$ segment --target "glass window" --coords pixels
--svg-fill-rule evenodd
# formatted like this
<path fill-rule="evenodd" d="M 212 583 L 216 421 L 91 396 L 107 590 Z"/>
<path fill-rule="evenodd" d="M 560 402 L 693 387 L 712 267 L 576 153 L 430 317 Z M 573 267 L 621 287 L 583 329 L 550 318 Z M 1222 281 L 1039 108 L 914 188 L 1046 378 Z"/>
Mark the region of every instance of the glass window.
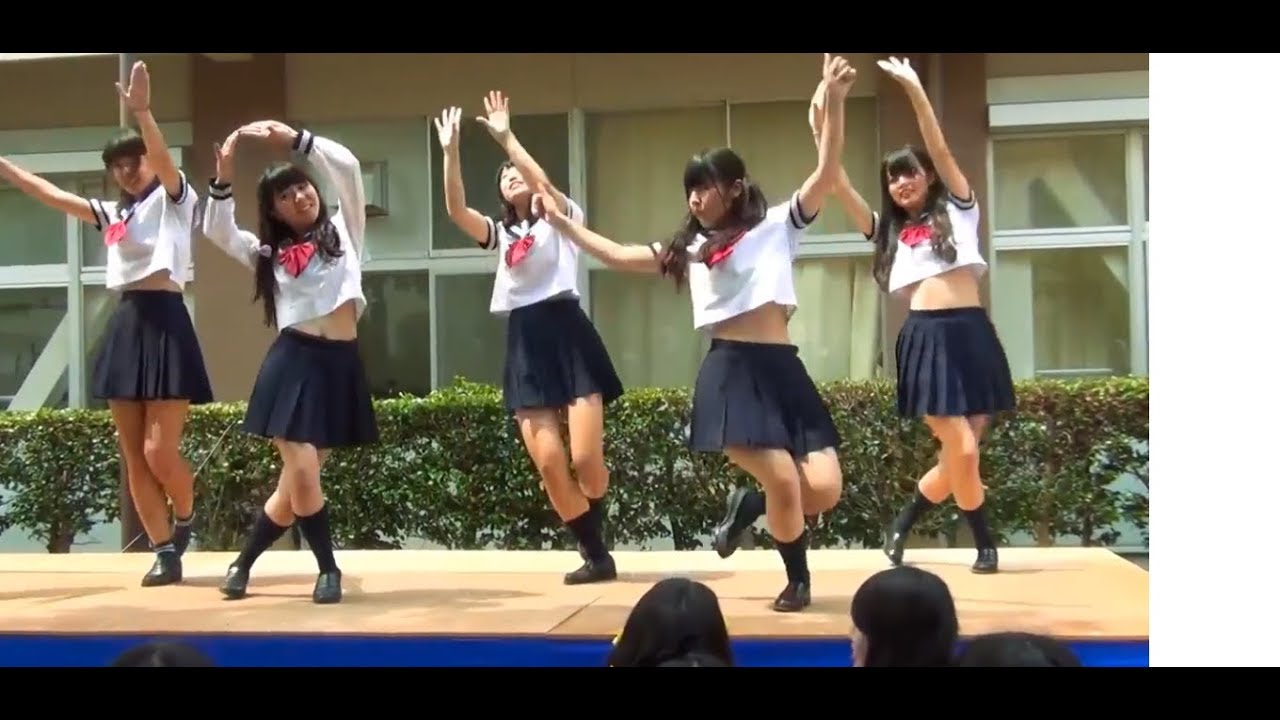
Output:
<path fill-rule="evenodd" d="M 881 360 L 880 311 L 880 290 L 872 276 L 872 258 L 868 256 L 849 257 L 803 258 L 797 262 L 794 274 L 799 308 L 790 323 L 789 330 L 810 375 L 817 383 L 848 379 L 868 379 L 875 376 Z"/>
<path fill-rule="evenodd" d="M 623 244 L 645 244 L 668 239 L 688 212 L 682 185 L 683 168 L 693 152 L 726 144 L 724 107 L 714 107 L 599 114 L 587 118 L 588 225 L 609 238 Z M 705 345 L 693 328 L 692 311 L 687 290 L 679 294 L 669 279 L 602 270 L 592 272 L 591 299 L 592 316 L 625 386 L 689 386 L 693 383 Z"/>
<path fill-rule="evenodd" d="M 369 305 L 360 327 L 360 348 L 370 387 L 375 397 L 384 398 L 401 394 L 426 395 L 431 391 L 431 354 L 432 342 L 429 317 L 430 279 L 427 270 L 416 271 L 364 273 L 364 289 Z"/>
<path fill-rule="evenodd" d="M 816 168 L 817 150 L 807 118 L 808 101 L 788 101 L 767 103 L 733 104 L 730 108 L 730 134 L 732 146 L 743 158 L 750 174 L 762 188 L 771 204 L 787 200 Z M 878 203 L 879 189 L 877 178 L 879 159 L 875 98 L 850 98 L 845 105 L 845 138 L 844 163 L 855 189 L 874 205 Z M 808 232 L 817 235 L 854 232 L 852 221 L 835 200 L 831 199 Z"/>
<path fill-rule="evenodd" d="M 0 290 L 0 407 L 7 408 L 26 380 L 66 315 L 67 307 L 67 292 L 65 288 L 20 288 Z M 67 406 L 66 379 L 66 364 L 57 380 L 45 406 L 63 407 Z"/>
<path fill-rule="evenodd" d="M 993 310 L 1016 377 L 1054 375 L 1077 376 L 1127 374 L 1130 370 L 1128 250 L 1126 246 L 1001 251 L 992 281 Z"/>
<path fill-rule="evenodd" d="M 491 273 L 484 274 L 437 275 L 435 296 L 437 343 L 437 387 L 449 385 L 460 377 L 472 382 L 502 385 L 506 348 L 505 321 L 490 313 L 489 308 L 494 279 Z"/>
<path fill-rule="evenodd" d="M 0 187 L 0 265 L 25 265 L 62 264 L 67 262 L 66 215 L 49 207 L 13 187 Z"/>
<path fill-rule="evenodd" d="M 999 139 L 994 143 L 995 231 L 1057 229 L 1127 225 L 1129 221 L 1127 202 L 1125 159 L 1126 138 L 1123 134 L 1065 136 L 1053 138 Z"/>

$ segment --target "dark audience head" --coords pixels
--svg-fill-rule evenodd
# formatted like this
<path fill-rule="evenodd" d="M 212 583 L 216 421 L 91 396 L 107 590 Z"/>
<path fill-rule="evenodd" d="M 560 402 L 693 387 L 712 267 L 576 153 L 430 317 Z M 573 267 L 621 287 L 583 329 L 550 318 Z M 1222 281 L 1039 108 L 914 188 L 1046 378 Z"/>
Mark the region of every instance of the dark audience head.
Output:
<path fill-rule="evenodd" d="M 954 664 L 960 667 L 1084 667 L 1079 658 L 1069 646 L 1049 636 L 1023 632 L 998 632 L 975 637 L 961 651 Z"/>
<path fill-rule="evenodd" d="M 949 665 L 952 659 L 959 629 L 955 603 L 947 585 L 939 576 L 924 570 L 908 566 L 900 566 L 875 573 L 860 586 L 853 598 L 850 610 L 853 626 L 854 664 L 860 667 L 939 667 Z"/>
<path fill-rule="evenodd" d="M 615 667 L 653 667 L 697 653 L 715 659 L 730 667 L 734 663 L 726 624 L 716 594 L 703 583 L 684 578 L 668 578 L 657 583 L 642 596 L 633 608 L 608 658 L 608 665 Z"/>
<path fill-rule="evenodd" d="M 113 660 L 111 667 L 215 667 L 213 660 L 196 648 L 180 642 L 152 641 L 135 646 L 126 650 Z"/>
<path fill-rule="evenodd" d="M 727 667 L 730 666 L 718 657 L 702 652 L 693 652 L 688 654 L 662 662 L 658 667 Z"/>

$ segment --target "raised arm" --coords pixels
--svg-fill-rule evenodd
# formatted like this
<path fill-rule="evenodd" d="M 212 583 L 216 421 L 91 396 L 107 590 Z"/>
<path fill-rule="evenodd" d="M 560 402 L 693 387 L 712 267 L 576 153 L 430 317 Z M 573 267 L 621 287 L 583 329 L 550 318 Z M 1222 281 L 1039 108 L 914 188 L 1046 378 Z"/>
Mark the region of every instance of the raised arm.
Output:
<path fill-rule="evenodd" d="M 964 201 L 973 200 L 972 187 L 951 153 L 930 102 L 918 76 L 908 60 L 892 57 L 887 60 L 878 61 L 878 66 L 900 84 L 906 92 L 915 112 L 921 134 L 927 149 L 940 178 L 953 197 Z"/>
<path fill-rule="evenodd" d="M 875 218 L 869 205 L 853 186 L 845 168 L 841 163 L 838 179 L 833 190 L 836 197 L 848 217 L 852 219 L 857 230 L 869 238 L 873 235 Z M 821 152 L 821 129 L 825 120 L 826 104 L 825 82 L 820 82 L 812 99 L 809 111 L 809 121 L 816 144 Z"/>
<path fill-rule="evenodd" d="M 443 111 L 435 123 L 443 153 L 444 196 L 449 219 L 483 249 L 494 248 L 497 240 L 496 227 L 491 220 L 478 211 L 468 206 L 466 201 L 459 147 L 461 108 L 452 107 Z"/>
<path fill-rule="evenodd" d="M 251 269 L 256 265 L 260 242 L 254 233 L 239 228 L 235 218 L 235 202 L 232 192 L 233 162 L 235 144 L 240 134 L 236 130 L 221 144 L 215 144 L 216 164 L 216 178 L 211 182 L 202 227 L 203 234 L 229 256 Z"/>
<path fill-rule="evenodd" d="M 164 137 L 150 110 L 150 79 L 146 64 L 139 60 L 132 67 L 128 89 L 117 82 L 116 86 L 122 102 L 133 114 L 138 124 L 138 129 L 146 148 L 148 162 L 171 200 L 179 203 L 185 200 L 187 189 L 185 181 L 170 153 Z"/>
<path fill-rule="evenodd" d="M 562 234 L 611 269 L 639 273 L 660 273 L 662 268 L 661 260 L 662 254 L 661 248 L 657 246 L 623 245 L 592 231 L 576 219 L 572 219 L 558 208 L 549 205 L 544 198 L 551 197 L 552 189 L 545 184 L 538 187 L 531 204 L 533 215 L 542 217 Z"/>
<path fill-rule="evenodd" d="M 97 226 L 100 224 L 93 211 L 89 200 L 62 189 L 47 180 L 25 170 L 12 163 L 4 157 L 0 157 L 0 176 L 25 194 L 54 209 L 75 217 L 85 223 Z"/>
<path fill-rule="evenodd" d="M 476 118 L 490 133 L 522 175 L 529 188 L 533 189 L 545 186 L 555 199 L 558 210 L 562 213 L 570 213 L 570 208 L 566 195 L 556 188 L 544 170 L 520 143 L 510 126 L 509 101 L 500 91 L 491 91 L 484 99 L 486 116 L 480 116 Z"/>
<path fill-rule="evenodd" d="M 805 221 L 809 222 L 818 215 L 826 199 L 838 181 L 843 150 L 844 130 L 844 101 L 857 74 L 845 58 L 828 53 L 824 55 L 823 72 L 823 84 L 827 111 L 824 115 L 818 142 L 818 163 L 813 173 L 804 181 L 798 192 L 798 202 Z"/>

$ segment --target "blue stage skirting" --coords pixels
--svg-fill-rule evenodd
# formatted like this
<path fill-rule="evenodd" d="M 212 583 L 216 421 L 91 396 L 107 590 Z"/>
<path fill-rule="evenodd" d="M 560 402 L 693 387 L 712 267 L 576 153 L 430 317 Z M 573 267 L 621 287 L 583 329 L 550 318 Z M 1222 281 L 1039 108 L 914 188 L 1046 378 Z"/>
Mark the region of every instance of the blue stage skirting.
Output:
<path fill-rule="evenodd" d="M 506 637 L 487 638 L 434 636 L 295 636 L 234 634 L 218 635 L 171 636 L 167 639 L 185 641 L 203 650 L 220 666 L 293 667 L 601 667 L 610 646 L 609 641 Z M 65 667 L 104 666 L 127 648 L 146 641 L 153 636 L 111 635 L 0 635 L 0 667 Z M 847 639 L 797 640 L 736 640 L 735 649 L 739 666 L 774 667 L 848 667 L 851 663 L 851 648 Z M 1096 667 L 1148 667 L 1148 642 L 1085 642 L 1072 645 L 1085 665 Z"/>

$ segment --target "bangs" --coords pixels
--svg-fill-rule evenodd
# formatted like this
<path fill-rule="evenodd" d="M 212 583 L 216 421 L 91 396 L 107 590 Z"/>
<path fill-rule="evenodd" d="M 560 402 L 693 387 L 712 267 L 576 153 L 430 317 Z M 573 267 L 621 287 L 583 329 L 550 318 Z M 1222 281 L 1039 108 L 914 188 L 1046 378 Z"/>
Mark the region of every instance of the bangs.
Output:
<path fill-rule="evenodd" d="M 683 185 L 686 198 L 692 190 L 709 187 L 718 184 L 718 175 L 708 160 L 705 155 L 696 155 L 690 159 L 685 168 L 683 176 Z"/>
<path fill-rule="evenodd" d="M 260 185 L 268 196 L 273 196 L 292 186 L 300 184 L 311 184 L 311 179 L 306 173 L 296 166 L 290 163 L 281 163 L 268 168 L 263 175 Z"/>
<path fill-rule="evenodd" d="M 126 131 L 110 139 L 102 151 L 102 159 L 104 166 L 110 166 L 117 161 L 125 159 L 132 159 L 140 157 L 146 153 L 145 141 L 134 131 Z"/>
<path fill-rule="evenodd" d="M 886 177 L 896 177 L 902 175 L 913 175 L 922 173 L 925 169 L 920 160 L 910 148 L 902 148 L 892 152 L 885 158 L 885 169 Z"/>

